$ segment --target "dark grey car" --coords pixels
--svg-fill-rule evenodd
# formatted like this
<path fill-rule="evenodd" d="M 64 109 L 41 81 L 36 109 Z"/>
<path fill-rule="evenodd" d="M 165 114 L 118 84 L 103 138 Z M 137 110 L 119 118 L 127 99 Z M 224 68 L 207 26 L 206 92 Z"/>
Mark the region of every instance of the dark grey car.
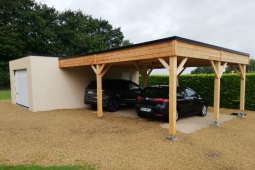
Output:
<path fill-rule="evenodd" d="M 136 101 L 136 97 L 141 93 L 142 87 L 141 87 L 135 83 L 129 80 L 117 79 L 103 79 L 102 82 L 102 92 L 103 106 L 108 108 L 107 109 L 107 110 L 113 112 L 117 110 L 118 110 L 120 104 L 132 104 L 134 105 Z M 97 82 L 95 81 L 91 81 L 85 90 L 84 102 L 85 104 L 95 108 L 96 106 L 97 108 Z"/>

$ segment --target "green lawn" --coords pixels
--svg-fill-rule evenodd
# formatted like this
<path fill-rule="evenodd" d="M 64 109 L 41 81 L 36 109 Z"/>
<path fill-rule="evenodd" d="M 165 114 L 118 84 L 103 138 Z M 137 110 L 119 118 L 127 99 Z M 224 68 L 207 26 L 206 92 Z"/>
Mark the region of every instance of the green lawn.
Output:
<path fill-rule="evenodd" d="M 0 90 L 0 100 L 6 100 L 11 99 L 11 91 L 9 90 Z"/>
<path fill-rule="evenodd" d="M 89 166 L 53 166 L 47 167 L 35 166 L 31 165 L 31 166 L 20 165 L 16 166 L 12 166 L 0 165 L 0 170 L 96 170 L 96 169 Z"/>

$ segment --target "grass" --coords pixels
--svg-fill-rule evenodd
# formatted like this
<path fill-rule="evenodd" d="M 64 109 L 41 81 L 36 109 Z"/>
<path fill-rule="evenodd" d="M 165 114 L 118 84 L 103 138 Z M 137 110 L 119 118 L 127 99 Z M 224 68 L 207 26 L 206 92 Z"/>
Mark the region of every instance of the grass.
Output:
<path fill-rule="evenodd" d="M 0 90 L 0 100 L 7 100 L 11 99 L 11 91 L 9 90 Z"/>
<path fill-rule="evenodd" d="M 68 166 L 53 166 L 45 167 L 32 165 L 30 166 L 22 165 L 12 166 L 0 165 L 0 170 L 96 170 L 96 169 L 89 166 L 70 166 L 72 165 Z"/>

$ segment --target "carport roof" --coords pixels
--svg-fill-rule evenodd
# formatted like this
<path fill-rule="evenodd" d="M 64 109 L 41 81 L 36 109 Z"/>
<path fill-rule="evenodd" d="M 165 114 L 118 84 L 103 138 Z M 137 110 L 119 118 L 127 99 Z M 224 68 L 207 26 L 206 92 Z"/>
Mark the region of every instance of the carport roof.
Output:
<path fill-rule="evenodd" d="M 129 46 L 122 47 L 88 54 L 68 57 L 59 58 L 59 67 L 62 68 L 67 67 L 82 66 L 100 64 L 109 64 L 117 66 L 125 65 L 125 67 L 134 67 L 134 63 L 138 68 L 145 64 L 150 68 L 164 68 L 158 59 L 163 59 L 168 63 L 169 57 L 176 56 L 178 57 L 178 63 L 180 63 L 184 57 L 190 59 L 185 63 L 185 67 L 210 66 L 210 61 L 220 61 L 224 63 L 233 64 L 249 64 L 249 54 L 221 47 L 200 42 L 176 36 L 166 38 L 137 44 Z"/>
<path fill-rule="evenodd" d="M 171 37 L 170 37 L 154 40 L 141 43 L 135 44 L 128 46 L 121 47 L 112 49 L 95 52 L 72 56 L 60 57 L 60 59 L 64 59 L 78 57 L 86 55 L 91 55 L 103 53 L 108 52 L 116 51 L 118 50 L 130 48 L 142 46 L 153 44 L 163 42 L 174 40 L 176 40 L 193 44 L 197 45 L 211 48 L 225 51 L 242 55 L 249 56 L 250 56 L 250 54 L 226 48 L 205 43 L 197 41 L 192 40 L 190 39 L 184 38 L 177 36 L 173 36 Z"/>

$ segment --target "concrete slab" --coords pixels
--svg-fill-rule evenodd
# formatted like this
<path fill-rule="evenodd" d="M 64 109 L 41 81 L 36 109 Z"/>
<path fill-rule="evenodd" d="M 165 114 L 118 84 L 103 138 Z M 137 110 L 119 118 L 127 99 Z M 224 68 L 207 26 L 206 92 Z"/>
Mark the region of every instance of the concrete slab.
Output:
<path fill-rule="evenodd" d="M 177 121 L 176 127 L 177 131 L 179 131 L 185 133 L 192 133 L 203 128 L 205 128 L 211 126 L 213 119 L 213 113 L 210 112 L 209 111 L 205 117 L 195 116 L 182 118 Z M 229 120 L 236 118 L 236 116 L 223 114 L 220 114 L 220 119 L 217 121 L 220 123 L 222 123 Z M 169 124 L 167 123 L 165 123 L 160 125 L 163 128 L 169 128 Z"/>
<path fill-rule="evenodd" d="M 209 111 L 205 117 L 196 116 L 192 116 L 190 117 L 180 118 L 177 122 L 176 127 L 177 131 L 179 131 L 185 133 L 192 133 L 203 128 L 205 128 L 211 126 L 212 126 L 213 118 L 213 113 Z M 124 116 L 134 118 L 139 118 L 136 113 L 135 109 L 131 107 L 121 107 L 119 111 L 112 113 L 119 116 Z M 237 118 L 237 117 L 233 115 L 221 114 L 220 113 L 220 118 L 218 121 L 220 124 L 224 122 L 232 119 Z M 162 123 L 160 126 L 167 129 L 169 128 L 169 124 L 167 123 Z M 141 120 L 145 120 L 147 119 L 143 119 Z"/>

